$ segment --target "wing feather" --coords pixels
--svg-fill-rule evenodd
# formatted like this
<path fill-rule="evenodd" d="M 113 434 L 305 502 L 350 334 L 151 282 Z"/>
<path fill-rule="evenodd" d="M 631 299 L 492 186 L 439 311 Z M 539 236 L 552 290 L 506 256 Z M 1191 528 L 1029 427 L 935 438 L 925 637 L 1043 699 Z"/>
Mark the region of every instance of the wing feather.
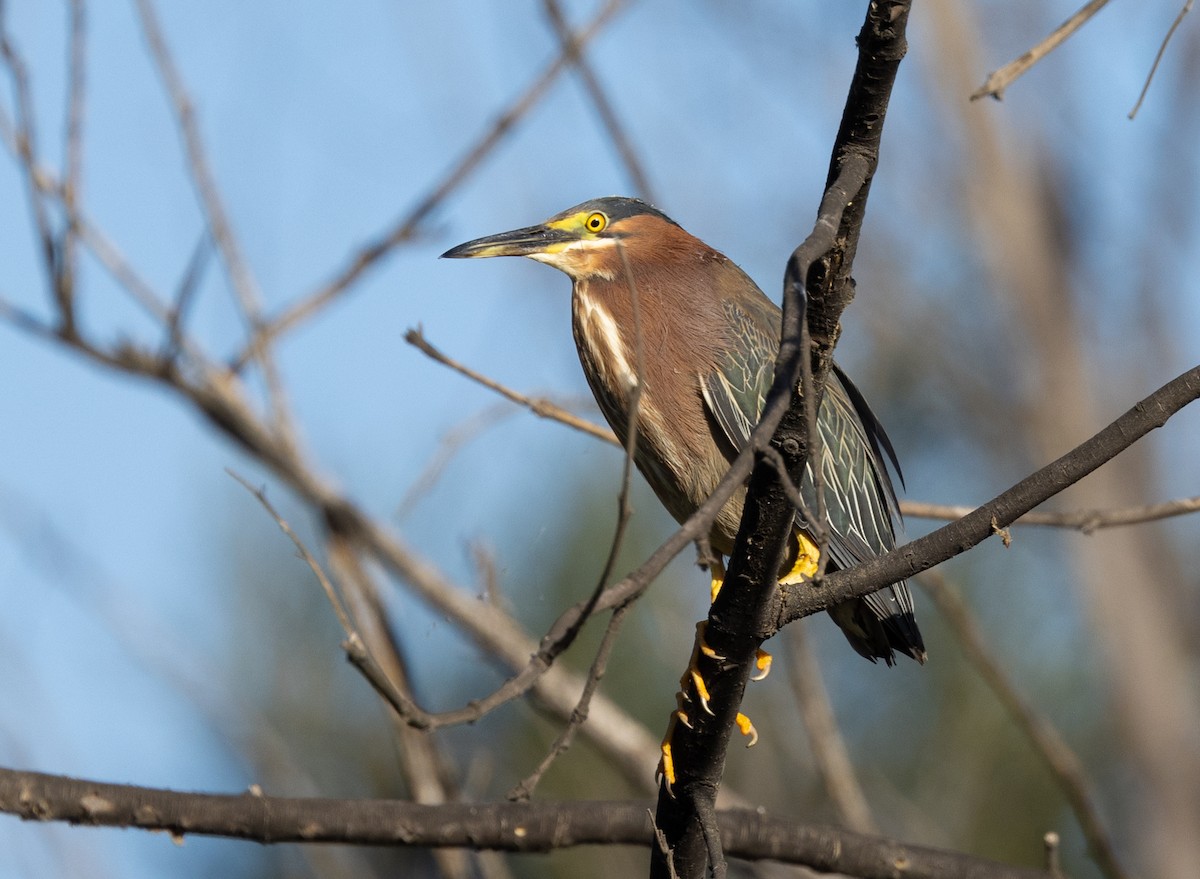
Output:
<path fill-rule="evenodd" d="M 895 547 L 895 521 L 899 516 L 898 501 L 886 466 L 889 460 L 901 476 L 895 452 L 879 420 L 844 372 L 835 365 L 829 376 L 818 417 L 821 445 L 820 463 L 826 511 L 830 529 L 829 556 L 835 568 L 845 568 L 887 552 Z M 779 312 L 766 298 L 754 308 L 727 300 L 724 306 L 733 333 L 721 364 L 701 379 L 705 404 L 735 454 L 744 448 L 759 417 L 772 380 Z M 913 613 L 912 597 L 905 583 L 900 582 L 863 598 L 874 615 L 881 620 Z M 799 487 L 807 509 L 815 514 L 818 507 L 811 460 Z"/>

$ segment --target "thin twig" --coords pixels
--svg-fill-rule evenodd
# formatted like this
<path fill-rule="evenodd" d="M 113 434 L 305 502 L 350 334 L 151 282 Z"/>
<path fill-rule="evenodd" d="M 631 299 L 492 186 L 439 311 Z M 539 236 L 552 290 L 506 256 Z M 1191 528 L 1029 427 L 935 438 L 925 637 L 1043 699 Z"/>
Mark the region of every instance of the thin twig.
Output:
<path fill-rule="evenodd" d="M 621 446 L 612 431 L 574 415 L 545 398 L 530 397 L 509 388 L 446 355 L 426 340 L 420 327 L 406 331 L 405 341 L 417 348 L 432 359 L 446 366 L 517 404 L 525 407 L 540 417 L 557 421 L 608 443 Z"/>
<path fill-rule="evenodd" d="M 607 585 L 615 566 L 633 511 L 630 496 L 638 442 L 639 409 L 644 387 L 644 349 L 637 283 L 624 246 L 617 239 L 617 245 L 630 295 L 635 348 L 635 380 L 626 405 L 627 434 L 624 446 L 625 455 L 618 504 L 618 519 L 605 564 L 590 598 L 583 608 L 578 619 L 558 642 L 563 650 L 573 641 L 582 626 L 591 616 Z M 586 720 L 591 699 L 606 669 L 610 654 L 627 612 L 634 598 L 614 610 L 586 679 L 584 690 L 566 727 L 559 734 L 548 753 L 536 769 L 510 792 L 509 799 L 527 800 L 553 761 L 569 747 L 579 726 Z"/>
<path fill-rule="evenodd" d="M 1020 693 L 987 643 L 982 630 L 961 598 L 937 572 L 928 572 L 920 578 L 922 585 L 960 641 L 963 651 L 1013 720 L 1030 741 L 1057 781 L 1078 820 L 1098 865 L 1109 879 L 1129 879 L 1118 861 L 1113 843 L 1103 823 L 1085 772 L 1079 759 L 1054 726 L 1034 709 Z"/>
<path fill-rule="evenodd" d="M 59 331 L 56 327 L 46 324 L 41 318 L 22 308 L 4 296 L 0 296 L 0 321 L 6 322 L 17 329 L 47 341 L 60 341 Z"/>
<path fill-rule="evenodd" d="M 655 824 L 653 828 L 654 842 L 654 850 L 660 855 L 668 870 L 668 879 L 679 879 L 678 875 L 675 869 L 670 847 L 665 835 L 661 828 Z M 652 823 L 654 821 L 653 810 L 647 809 L 646 811 Z"/>
<path fill-rule="evenodd" d="M 308 566 L 319 582 L 346 636 L 342 646 L 349 660 L 363 675 L 381 697 L 389 704 L 412 726 L 426 729 L 428 725 L 421 722 L 427 715 L 408 695 L 400 691 L 372 655 L 367 645 L 355 626 L 343 599 L 319 563 L 300 538 L 267 498 L 265 488 L 253 486 L 248 480 L 226 467 L 227 473 L 253 494 L 282 531 L 292 542 L 301 558 Z"/>
<path fill-rule="evenodd" d="M 65 199 L 66 184 L 56 178 L 52 171 L 43 166 L 36 166 L 32 173 L 32 182 L 44 196 L 56 199 L 61 206 L 70 227 L 117 283 L 149 314 L 166 325 L 170 311 L 149 283 L 141 277 L 117 247 L 93 221 L 86 215 L 78 204 Z M 11 150 L 20 158 L 15 133 L 8 129 L 6 117 L 0 110 L 0 135 Z"/>
<path fill-rule="evenodd" d="M 0 58 L 8 70 L 13 83 L 15 98 L 14 121 L 3 126 L 9 130 L 5 140 L 11 141 L 25 182 L 27 196 L 41 250 L 42 262 L 55 300 L 61 329 L 70 336 L 75 334 L 75 316 L 71 285 L 62 271 L 61 257 L 44 199 L 44 183 L 38 167 L 38 135 L 27 65 L 11 41 L 8 33 L 4 7 L 0 5 Z"/>
<path fill-rule="evenodd" d="M 1002 100 L 1004 91 L 1019 77 L 1068 38 L 1110 1 L 1108 0 L 1090 0 L 1047 37 L 1022 55 L 990 74 L 985 83 L 970 96 L 970 100 L 974 101 L 989 95 L 998 100 Z"/>
<path fill-rule="evenodd" d="M 618 155 L 626 169 L 636 192 L 643 200 L 654 203 L 655 199 L 648 177 L 614 109 L 590 64 L 583 53 L 563 14 L 559 0 L 543 0 L 543 6 L 559 41 L 561 51 L 567 54 L 582 82 Z"/>
<path fill-rule="evenodd" d="M 705 798 L 697 802 L 697 816 L 706 848 L 709 863 L 706 875 L 716 879 L 726 879 L 728 871 L 728 865 L 722 843 L 715 804 L 715 798 Z"/>
<path fill-rule="evenodd" d="M 207 156 L 207 152 L 196 121 L 194 106 L 167 44 L 151 0 L 136 0 L 144 34 L 170 101 L 177 127 L 183 140 L 189 172 L 215 245 L 222 258 L 243 319 L 252 339 L 258 339 L 263 323 L 261 294 L 231 224 Z M 285 444 L 293 444 L 293 433 L 282 380 L 267 344 L 254 345 L 254 358 L 261 368 L 272 424 Z"/>
<path fill-rule="evenodd" d="M 471 540 L 468 544 L 468 550 L 473 564 L 477 572 L 480 587 L 479 596 L 494 606 L 503 607 L 503 596 L 500 589 L 494 550 L 484 542 L 479 540 Z"/>
<path fill-rule="evenodd" d="M 1053 831 L 1049 831 L 1043 836 L 1044 850 L 1047 870 L 1052 877 L 1062 877 L 1060 854 L 1060 835 Z"/>
<path fill-rule="evenodd" d="M 184 345 L 183 323 L 198 290 L 210 249 L 211 238 L 206 228 L 198 241 L 181 279 L 167 321 L 167 339 L 163 356 L 165 360 L 173 360 Z"/>
<path fill-rule="evenodd" d="M 234 479 L 255 497 L 281 530 L 292 542 L 301 558 L 313 572 L 346 635 L 351 636 L 355 630 L 344 602 L 319 563 L 304 543 L 267 497 L 265 487 L 252 485 L 247 479 L 231 469 L 226 467 L 226 473 Z"/>
<path fill-rule="evenodd" d="M 396 521 L 403 521 L 411 514 L 419 501 L 437 484 L 446 468 L 463 446 L 483 433 L 520 411 L 505 403 L 498 402 L 475 414 L 451 428 L 440 438 L 437 449 L 420 473 L 413 481 L 397 505 L 395 515 Z"/>
<path fill-rule="evenodd" d="M 407 667 L 394 627 L 388 625 L 386 609 L 376 580 L 369 575 L 349 542 L 333 534 L 326 544 L 331 573 L 336 578 L 355 624 L 362 633 L 366 648 L 376 660 L 393 688 L 411 702 L 416 703 Z M 428 730 L 416 729 L 399 716 L 392 715 L 393 724 L 398 741 L 397 754 L 408 792 L 414 802 L 429 804 L 451 803 L 457 798 L 445 771 L 445 759 L 434 737 Z M 476 874 L 472 869 L 472 861 L 490 854 L 460 849 L 439 849 L 431 853 L 444 879 L 467 879 Z"/>
<path fill-rule="evenodd" d="M 828 530 L 824 520 L 817 520 L 809 509 L 799 489 L 791 478 L 782 454 L 772 446 L 768 445 L 761 450 L 763 456 L 775 469 L 780 479 L 781 484 L 798 514 L 803 518 L 805 528 L 815 539 L 823 553 L 828 541 Z"/>
<path fill-rule="evenodd" d="M 585 685 L 575 709 L 545 756 L 535 769 L 507 794 L 507 799 L 515 801 L 527 801 L 553 762 L 570 747 L 578 730 L 587 720 L 592 697 L 605 673 L 617 636 L 632 605 L 627 604 L 616 608 L 610 618 L 587 675 Z"/>
<path fill-rule="evenodd" d="M 265 323 L 246 349 L 233 362 L 232 367 L 238 371 L 253 354 L 256 348 L 293 329 L 348 291 L 364 273 L 397 246 L 413 238 L 429 215 L 456 189 L 462 184 L 524 115 L 539 101 L 570 62 L 570 55 L 576 55 L 606 25 L 628 0 L 609 0 L 573 41 L 517 99 L 496 117 L 488 130 L 425 196 L 397 223 L 353 254 L 345 267 L 313 293 L 293 304 Z"/>
<path fill-rule="evenodd" d="M 800 387 L 803 398 L 808 460 L 807 469 L 812 476 L 816 505 L 815 517 L 816 527 L 810 525 L 811 533 L 818 546 L 817 570 L 813 578 L 819 582 L 826 572 L 830 559 L 828 548 L 830 538 L 823 466 L 823 438 L 819 425 L 819 406 L 813 372 L 813 347 L 807 320 L 801 320 L 801 349 L 806 355 L 800 359 Z M 806 510 L 806 520 L 812 520 L 813 516 L 808 513 L 802 498 L 797 509 Z M 785 485 L 791 485 L 790 478 Z M 786 473 L 786 466 L 781 470 Z"/>
<path fill-rule="evenodd" d="M 1150 505 L 1113 509 L 1084 509 L 1060 512 L 1029 511 L 1009 524 L 1066 528 L 1074 529 L 1086 534 L 1103 529 L 1151 522 L 1200 511 L 1200 495 Z M 901 502 L 901 512 L 907 517 L 953 521 L 971 513 L 977 507 L 958 505 L 944 505 L 910 500 Z"/>
<path fill-rule="evenodd" d="M 1136 103 L 1129 113 L 1128 118 L 1132 121 L 1138 112 L 1147 94 L 1158 67 L 1165 53 L 1168 44 L 1184 18 L 1191 10 L 1194 0 L 1185 0 L 1185 2 L 1168 30 L 1161 43 Z"/>
<path fill-rule="evenodd" d="M 194 105 L 180 75 L 171 52 L 166 43 L 152 0 L 136 0 L 144 34 L 168 97 L 184 144 L 189 171 L 215 244 L 222 257 L 232 286 L 240 302 L 244 316 L 253 326 L 259 318 L 261 308 L 258 287 L 232 228 L 208 160 L 206 149 L 196 121 Z"/>
<path fill-rule="evenodd" d="M 63 282 L 69 289 L 73 289 L 77 273 L 77 229 L 73 218 L 77 215 L 74 209 L 79 197 L 82 183 L 83 132 L 86 86 L 86 14 L 83 0 L 70 0 L 70 33 L 69 42 L 67 117 L 65 126 L 64 161 L 62 196 L 66 211 L 67 222 L 62 236 L 61 251 Z"/>

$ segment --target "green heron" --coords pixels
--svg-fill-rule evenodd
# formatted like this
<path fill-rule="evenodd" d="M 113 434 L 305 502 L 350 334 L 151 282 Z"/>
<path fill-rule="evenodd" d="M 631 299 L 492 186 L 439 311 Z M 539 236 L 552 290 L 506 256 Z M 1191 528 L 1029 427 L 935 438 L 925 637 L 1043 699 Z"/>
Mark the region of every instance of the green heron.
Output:
<path fill-rule="evenodd" d="M 537 225 L 470 241 L 442 254 L 451 258 L 525 256 L 564 271 L 573 280 L 572 329 L 585 376 L 603 414 L 622 443 L 628 434 L 631 393 L 638 384 L 636 464 L 668 511 L 681 523 L 709 496 L 757 424 L 772 379 L 782 313 L 737 265 L 648 204 L 632 198 L 610 197 L 583 202 Z M 835 364 L 817 418 L 822 441 L 820 462 L 828 522 L 828 569 L 845 568 L 893 549 L 898 505 L 883 454 L 900 473 L 892 445 L 860 392 Z M 923 663 L 926 655 L 907 584 L 900 582 L 833 607 L 828 611 L 859 655 L 893 665 L 895 650 Z M 792 583 L 815 573 L 818 549 L 798 514 L 788 564 L 779 581 Z M 743 508 L 744 490 L 725 504 L 708 535 L 713 553 L 730 554 Z M 800 487 L 807 508 L 818 509 L 810 464 Z M 713 565 L 714 596 L 724 574 L 719 556 Z M 702 700 L 706 697 L 702 681 L 693 676 Z"/>

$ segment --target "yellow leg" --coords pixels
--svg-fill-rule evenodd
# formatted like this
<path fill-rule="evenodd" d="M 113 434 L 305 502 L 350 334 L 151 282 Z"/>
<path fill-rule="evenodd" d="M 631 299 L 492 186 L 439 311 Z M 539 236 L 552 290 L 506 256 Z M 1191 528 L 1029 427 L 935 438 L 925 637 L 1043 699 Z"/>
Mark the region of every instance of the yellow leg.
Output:
<path fill-rule="evenodd" d="M 714 603 L 724 582 L 726 571 L 721 558 L 717 555 L 709 564 L 710 573 L 712 577 L 710 591 L 710 601 Z"/>
<path fill-rule="evenodd" d="M 677 724 L 681 723 L 691 729 L 690 719 L 684 709 L 687 698 L 683 693 L 676 693 L 677 709 L 672 714 L 669 722 L 668 729 L 660 746 L 661 755 L 655 779 L 662 778 L 665 782 L 668 793 L 672 793 L 672 788 L 676 780 L 672 747 L 672 739 Z"/>
<path fill-rule="evenodd" d="M 677 724 L 681 723 L 691 728 L 690 717 L 684 708 L 691 700 L 687 693 L 690 686 L 703 711 L 712 715 L 708 704 L 710 697 L 706 684 L 696 667 L 700 654 L 719 661 L 724 659 L 706 643 L 704 636 L 706 620 L 697 624 L 696 646 L 687 671 L 680 682 L 681 690 L 677 695 L 677 709 L 672 713 L 666 734 L 660 746 L 661 754 L 656 778 L 662 778 L 669 794 L 677 778 L 674 763 L 672 740 Z M 809 579 L 816 573 L 819 550 L 803 533 L 796 532 L 796 543 L 786 572 L 780 579 L 780 583 L 789 584 Z M 711 600 L 715 601 L 724 582 L 726 571 L 721 558 L 710 561 L 711 585 Z M 748 715 L 738 712 L 735 722 L 740 732 L 749 739 L 746 747 L 752 747 L 758 742 L 758 733 Z M 772 658 L 770 654 L 760 649 L 757 653 L 755 664 L 758 671 L 751 679 L 757 681 L 766 677 L 771 668 Z"/>
<path fill-rule="evenodd" d="M 708 704 L 710 696 L 705 683 L 698 670 L 693 667 L 689 671 L 690 680 L 702 708 L 708 715 L 713 716 L 713 713 Z"/>
<path fill-rule="evenodd" d="M 661 744 L 661 754 L 658 769 L 656 776 L 656 781 L 661 778 L 665 783 L 668 793 L 673 796 L 672 788 L 676 780 L 670 738 L 670 734 L 673 730 L 669 728 L 668 735 Z"/>
<path fill-rule="evenodd" d="M 803 532 L 796 531 L 794 535 L 795 543 L 789 554 L 789 562 L 785 564 L 785 571 L 780 578 L 780 583 L 789 585 L 802 582 L 815 576 L 818 569 L 819 549 Z M 770 654 L 761 649 L 757 651 L 756 666 L 758 673 L 752 676 L 750 680 L 759 681 L 767 677 L 771 669 L 772 659 Z M 753 739 L 757 740 L 756 732 Z"/>

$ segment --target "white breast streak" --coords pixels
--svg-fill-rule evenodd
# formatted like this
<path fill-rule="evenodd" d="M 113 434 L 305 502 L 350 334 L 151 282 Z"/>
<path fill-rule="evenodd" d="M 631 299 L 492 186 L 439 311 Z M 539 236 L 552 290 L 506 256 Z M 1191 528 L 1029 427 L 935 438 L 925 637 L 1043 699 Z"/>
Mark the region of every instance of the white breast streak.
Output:
<path fill-rule="evenodd" d="M 585 339 L 597 355 L 602 355 L 601 347 L 607 350 L 608 357 L 596 356 L 594 359 L 597 364 L 610 364 L 614 373 L 612 377 L 621 382 L 627 391 L 636 386 L 638 382 L 638 376 L 630 361 L 629 355 L 617 325 L 611 314 L 594 300 L 584 294 L 579 296 L 581 315 Z"/>

